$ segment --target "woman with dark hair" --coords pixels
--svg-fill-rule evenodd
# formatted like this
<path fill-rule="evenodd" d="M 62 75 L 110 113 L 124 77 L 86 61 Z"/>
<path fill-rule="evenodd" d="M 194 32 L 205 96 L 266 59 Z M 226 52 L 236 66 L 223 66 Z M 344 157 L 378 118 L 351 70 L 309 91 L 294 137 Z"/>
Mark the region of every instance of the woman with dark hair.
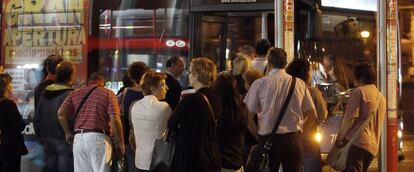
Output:
<path fill-rule="evenodd" d="M 349 152 L 345 172 L 366 172 L 374 157 L 377 155 L 379 147 L 379 142 L 386 110 L 386 102 L 384 97 L 377 88 L 375 84 L 376 82 L 376 71 L 368 64 L 363 63 L 356 66 L 353 73 L 354 79 L 354 84 L 356 87 L 352 92 L 349 98 L 339 133 L 338 133 L 336 145 L 340 147 L 344 146 L 354 135 L 357 135 L 349 150 Z M 375 115 L 362 130 L 358 134 L 357 131 L 368 118 L 371 115 Z"/>
<path fill-rule="evenodd" d="M 213 88 L 221 98 L 222 112 L 219 120 L 218 121 L 217 133 L 219 142 L 221 157 L 222 168 L 222 172 L 242 172 L 243 158 L 244 135 L 247 128 L 247 110 L 242 101 L 241 96 L 238 92 L 236 85 L 236 80 L 228 73 L 221 73 L 216 80 L 213 86 Z"/>
<path fill-rule="evenodd" d="M 221 166 L 219 146 L 216 131 L 217 119 L 220 119 L 221 109 L 220 97 L 210 88 L 215 80 L 217 73 L 217 69 L 215 64 L 207 58 L 194 58 L 191 63 L 189 76 L 190 84 L 196 91 L 196 93 L 185 96 L 175 109 L 168 122 L 168 127 L 176 139 L 175 151 L 172 164 L 172 172 L 217 172 L 221 170 Z"/>
<path fill-rule="evenodd" d="M 305 59 L 296 59 L 290 63 L 286 69 L 287 73 L 295 77 L 302 79 L 308 85 L 308 89 L 310 93 L 317 112 L 317 117 L 316 121 L 310 122 L 306 122 L 314 125 L 304 128 L 304 134 L 302 140 L 304 147 L 304 172 L 322 172 L 322 166 L 321 155 L 319 145 L 316 141 L 314 136 L 317 131 L 317 127 L 320 122 L 324 121 L 327 116 L 327 105 L 319 89 L 315 87 L 311 87 L 311 72 L 310 63 Z"/>
<path fill-rule="evenodd" d="M 135 137 L 133 132 L 131 119 L 130 112 L 130 108 L 133 102 L 140 100 L 144 97 L 143 91 L 141 87 L 140 83 L 142 76 L 151 69 L 143 62 L 133 62 L 128 68 L 127 73 L 123 80 L 131 82 L 130 85 L 126 85 L 122 92 L 117 96 L 118 101 L 120 105 L 121 115 L 124 133 L 124 139 L 128 138 L 128 142 L 124 142 L 126 151 L 125 155 L 126 165 L 126 171 L 130 172 L 134 172 L 136 170 L 135 163 L 135 155 L 134 153 L 136 145 L 135 144 Z"/>
<path fill-rule="evenodd" d="M 21 156 L 28 153 L 24 143 L 22 132 L 26 126 L 18 110 L 16 105 L 13 101 L 9 99 L 12 91 L 12 77 L 8 74 L 0 74 L 0 138 L 0 171 L 9 172 L 19 172 L 20 168 Z"/>

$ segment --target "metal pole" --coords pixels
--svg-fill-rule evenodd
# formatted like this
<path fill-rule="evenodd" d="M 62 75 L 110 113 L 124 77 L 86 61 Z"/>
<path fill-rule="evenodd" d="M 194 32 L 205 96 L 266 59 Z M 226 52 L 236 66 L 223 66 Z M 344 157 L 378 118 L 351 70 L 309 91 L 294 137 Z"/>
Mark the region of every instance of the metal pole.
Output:
<path fill-rule="evenodd" d="M 377 41 L 378 41 L 377 48 L 378 59 L 377 62 L 377 75 L 379 88 L 383 95 L 387 95 L 387 79 L 386 72 L 387 68 L 386 63 L 386 26 L 386 1 L 378 0 L 377 27 L 377 36 L 378 34 Z M 383 125 L 383 131 L 381 135 L 381 142 L 378 171 L 382 172 L 386 172 L 387 166 L 387 131 L 387 121 L 385 118 Z"/>
<path fill-rule="evenodd" d="M 267 30 L 268 26 L 267 28 L 268 25 L 267 20 L 268 12 L 262 12 L 261 18 L 262 22 L 261 27 L 261 39 L 268 39 L 268 28 Z"/>
<path fill-rule="evenodd" d="M 283 5 L 285 0 L 276 0 L 275 3 L 275 9 L 274 7 L 275 13 L 275 40 L 275 47 L 282 48 L 283 48 Z"/>

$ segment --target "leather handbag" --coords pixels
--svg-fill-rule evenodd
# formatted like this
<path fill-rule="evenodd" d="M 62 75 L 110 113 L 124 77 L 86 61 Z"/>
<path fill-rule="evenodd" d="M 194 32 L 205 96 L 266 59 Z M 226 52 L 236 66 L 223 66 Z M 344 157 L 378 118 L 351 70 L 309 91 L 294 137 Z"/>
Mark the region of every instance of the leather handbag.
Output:
<path fill-rule="evenodd" d="M 278 117 L 274 126 L 271 135 L 270 133 L 270 137 L 266 137 L 266 141 L 253 146 L 251 149 L 248 159 L 246 163 L 245 171 L 248 172 L 264 172 L 266 168 L 269 158 L 268 154 L 269 156 L 270 149 L 272 145 L 271 141 L 276 137 L 277 128 L 278 129 L 286 110 L 289 103 L 293 94 L 296 83 L 296 79 L 297 78 L 293 77 L 289 91 L 285 101 L 281 109 Z"/>
<path fill-rule="evenodd" d="M 152 158 L 149 171 L 166 172 L 172 171 L 171 170 L 171 166 L 174 154 L 175 148 L 175 144 L 171 141 L 170 141 L 168 135 L 166 139 L 167 140 L 161 139 L 156 139 L 152 156 Z"/>
<path fill-rule="evenodd" d="M 364 122 L 356 131 L 356 132 L 345 145 L 341 145 L 335 144 L 331 149 L 328 154 L 326 159 L 326 163 L 334 169 L 340 171 L 342 171 L 346 169 L 347 162 L 350 148 L 357 137 L 362 130 L 364 128 L 369 124 L 378 110 L 379 104 L 379 92 L 378 94 L 378 102 L 377 111 L 372 111 L 371 114 Z"/>

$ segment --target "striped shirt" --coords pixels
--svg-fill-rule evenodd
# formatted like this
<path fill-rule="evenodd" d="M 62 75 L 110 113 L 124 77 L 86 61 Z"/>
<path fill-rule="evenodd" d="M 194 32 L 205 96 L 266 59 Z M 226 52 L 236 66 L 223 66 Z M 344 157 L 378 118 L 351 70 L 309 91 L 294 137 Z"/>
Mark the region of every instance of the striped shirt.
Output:
<path fill-rule="evenodd" d="M 98 87 L 92 92 L 85 102 L 79 113 L 76 117 L 74 131 L 81 129 L 101 129 L 106 131 L 110 135 L 111 133 L 110 116 L 115 115 L 120 115 L 118 101 L 117 103 L 116 95 L 110 90 L 102 87 Z M 90 90 L 97 86 L 90 84 L 72 92 L 68 96 L 62 104 L 60 110 L 65 114 L 70 116 L 74 116 L 78 107 L 79 107 L 80 103 Z"/>

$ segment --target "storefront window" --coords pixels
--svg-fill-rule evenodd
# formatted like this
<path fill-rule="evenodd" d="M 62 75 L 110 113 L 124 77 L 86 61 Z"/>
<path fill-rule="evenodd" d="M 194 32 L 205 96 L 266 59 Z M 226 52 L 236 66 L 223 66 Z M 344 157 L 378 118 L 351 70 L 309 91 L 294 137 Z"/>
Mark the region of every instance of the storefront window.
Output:
<path fill-rule="evenodd" d="M 77 72 L 77 85 L 85 83 L 86 79 L 87 62 L 88 20 L 88 14 L 89 2 L 86 0 L 44 0 L 28 1 L 2 0 L 1 25 L 1 65 L 4 65 L 5 72 L 10 74 L 13 79 L 13 93 L 12 98 L 16 103 L 21 114 L 27 125 L 24 133 L 27 141 L 33 140 L 34 132 L 33 124 L 34 112 L 34 92 L 35 88 L 46 76 L 43 69 L 44 59 L 48 56 L 54 54 L 62 56 L 65 60 L 70 61 L 76 64 Z"/>

